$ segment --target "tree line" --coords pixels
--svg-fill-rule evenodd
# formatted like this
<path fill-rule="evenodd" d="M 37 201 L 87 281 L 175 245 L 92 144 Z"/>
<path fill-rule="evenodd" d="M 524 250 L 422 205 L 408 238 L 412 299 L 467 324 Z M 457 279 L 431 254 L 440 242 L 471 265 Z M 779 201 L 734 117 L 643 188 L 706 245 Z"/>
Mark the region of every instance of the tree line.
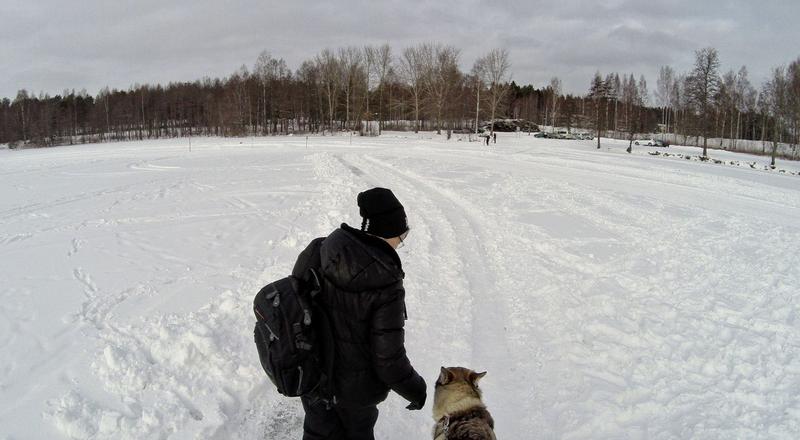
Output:
<path fill-rule="evenodd" d="M 499 93 L 508 89 L 508 53 L 503 50 L 490 51 L 485 61 L 478 60 L 473 74 L 465 74 L 459 70 L 460 52 L 457 48 L 436 43 L 427 43 L 407 48 L 395 56 L 389 45 L 325 49 L 292 71 L 283 60 L 262 51 L 251 69 L 243 65 L 227 78 L 206 78 L 191 82 L 176 82 L 165 85 L 135 85 L 126 90 L 104 88 L 95 97 L 84 91 L 67 90 L 58 95 L 32 94 L 22 89 L 14 99 L 0 100 L 0 143 L 22 143 L 39 146 L 120 140 L 130 140 L 203 135 L 234 136 L 283 134 L 299 132 L 328 133 L 343 130 L 360 130 L 375 134 L 386 128 L 424 130 L 462 129 L 473 125 L 476 100 L 487 101 L 476 96 L 475 87 L 481 88 L 488 100 L 483 109 L 478 101 L 479 118 L 489 111 L 497 115 L 504 96 Z M 502 58 L 500 73 L 489 63 L 493 58 Z"/>
<path fill-rule="evenodd" d="M 712 137 L 718 142 L 717 146 L 737 150 L 739 140 L 760 140 L 763 149 L 770 143 L 773 166 L 780 144 L 785 144 L 788 148 L 780 155 L 796 159 L 800 157 L 797 144 L 800 139 L 800 56 L 788 65 L 773 68 L 770 76 L 758 89 L 750 82 L 746 66 L 720 74 L 720 62 L 717 50 L 709 47 L 695 51 L 695 65 L 689 73 L 677 74 L 670 66 L 664 66 L 660 69 L 656 92 L 657 104 L 661 110 L 661 123 L 666 127 L 665 131 L 688 136 L 693 135 L 702 140 L 703 156 L 707 157 L 708 142 Z"/>
<path fill-rule="evenodd" d="M 251 68 L 244 65 L 225 78 L 205 78 L 191 82 L 175 82 L 164 85 L 134 85 L 125 90 L 104 88 L 95 95 L 69 90 L 54 96 L 20 90 L 14 99 L 0 99 L 0 143 L 37 146 L 204 135 L 239 136 L 302 133 L 333 133 L 343 130 L 358 130 L 366 134 L 378 134 L 383 130 L 454 130 L 475 132 L 486 123 L 492 132 L 497 118 L 525 119 L 550 127 L 593 129 L 606 136 L 630 139 L 648 133 L 671 133 L 671 142 L 703 144 L 706 148 L 710 139 L 718 140 L 718 147 L 736 149 L 739 139 L 772 143 L 774 155 L 780 143 L 789 144 L 796 158 L 800 112 L 800 58 L 785 67 L 774 68 L 772 77 L 758 90 L 750 83 L 746 67 L 720 75 L 718 51 L 710 48 L 697 51 L 694 70 L 679 75 L 669 66 L 661 67 L 653 103 L 643 75 L 596 72 L 586 95 L 563 94 L 561 81 L 555 76 L 542 89 L 512 81 L 509 54 L 505 49 L 493 49 L 475 61 L 468 73 L 460 70 L 461 53 L 457 47 L 435 43 L 422 43 L 396 52 L 388 45 L 324 49 L 292 71 L 284 60 L 262 51 Z"/>

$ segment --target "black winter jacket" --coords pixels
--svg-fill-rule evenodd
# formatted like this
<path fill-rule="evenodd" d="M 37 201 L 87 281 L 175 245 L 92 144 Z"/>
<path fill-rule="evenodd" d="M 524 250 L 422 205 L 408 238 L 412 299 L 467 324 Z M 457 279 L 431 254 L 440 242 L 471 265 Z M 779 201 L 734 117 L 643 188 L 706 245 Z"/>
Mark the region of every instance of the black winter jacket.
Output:
<path fill-rule="evenodd" d="M 404 347 L 404 323 L 406 316 L 403 282 L 404 274 L 399 257 L 394 249 L 383 240 L 342 224 L 341 228 L 336 230 L 326 238 L 315 239 L 299 256 L 292 274 L 302 278 L 310 267 L 320 268 L 324 280 L 324 294 L 320 296 L 320 303 L 329 313 L 335 349 L 334 374 L 334 388 L 339 406 L 354 407 L 375 405 L 386 399 L 390 388 L 411 402 L 424 403 L 426 396 L 426 384 L 411 365 Z"/>

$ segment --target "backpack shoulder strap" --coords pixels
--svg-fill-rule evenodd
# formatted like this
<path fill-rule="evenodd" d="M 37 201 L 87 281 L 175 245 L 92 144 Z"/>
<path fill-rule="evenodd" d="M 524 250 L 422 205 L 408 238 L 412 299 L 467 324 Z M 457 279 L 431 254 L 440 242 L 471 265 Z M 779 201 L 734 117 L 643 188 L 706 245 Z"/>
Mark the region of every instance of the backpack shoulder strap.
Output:
<path fill-rule="evenodd" d="M 299 255 L 292 271 L 292 275 L 297 278 L 302 280 L 309 281 L 308 274 L 308 269 L 315 269 L 319 270 L 321 263 L 320 249 L 325 237 L 321 237 L 313 240 L 308 245 Z"/>
<path fill-rule="evenodd" d="M 321 276 L 319 273 L 318 269 L 312 267 L 308 269 L 307 281 L 310 295 L 312 299 L 316 297 L 321 292 L 323 288 L 323 284 Z"/>

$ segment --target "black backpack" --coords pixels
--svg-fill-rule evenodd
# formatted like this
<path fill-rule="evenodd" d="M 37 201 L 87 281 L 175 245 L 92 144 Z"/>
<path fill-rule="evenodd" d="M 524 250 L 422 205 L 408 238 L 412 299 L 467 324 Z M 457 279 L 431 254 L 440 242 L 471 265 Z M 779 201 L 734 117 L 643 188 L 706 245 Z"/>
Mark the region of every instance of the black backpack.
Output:
<path fill-rule="evenodd" d="M 328 318 L 324 309 L 320 307 L 315 299 L 322 291 L 321 279 L 314 269 L 310 269 L 304 278 L 289 276 L 266 285 L 259 291 L 254 300 L 254 312 L 257 320 L 254 333 L 255 342 L 262 367 L 280 394 L 290 397 L 306 396 L 334 403 L 332 384 L 333 342 Z"/>

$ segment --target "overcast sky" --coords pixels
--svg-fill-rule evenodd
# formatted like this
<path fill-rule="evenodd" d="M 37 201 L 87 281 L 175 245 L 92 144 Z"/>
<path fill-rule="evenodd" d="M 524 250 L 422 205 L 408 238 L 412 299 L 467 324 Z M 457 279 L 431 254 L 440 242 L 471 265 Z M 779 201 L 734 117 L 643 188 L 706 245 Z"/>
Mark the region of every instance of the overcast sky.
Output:
<path fill-rule="evenodd" d="M 711 45 L 719 50 L 723 71 L 747 65 L 754 85 L 759 86 L 771 69 L 800 57 L 800 0 L 677 0 L 539 1 L 535 0 L 415 1 L 316 1 L 294 0 L 279 2 L 248 0 L 0 0 L 0 96 L 14 98 L 18 89 L 55 94 L 69 88 L 96 94 L 101 87 L 126 88 L 135 83 L 163 83 L 229 75 L 244 63 L 251 69 L 259 52 L 266 49 L 276 58 L 284 58 L 292 70 L 325 47 L 389 43 L 396 52 L 406 46 L 425 41 L 437 41 L 461 48 L 461 67 L 468 71 L 477 57 L 495 47 L 505 47 L 510 51 L 514 81 L 521 84 L 545 85 L 553 75 L 561 78 L 566 92 L 585 94 L 594 71 L 644 74 L 652 92 L 660 65 L 671 65 L 679 72 L 690 70 L 695 49 Z"/>

